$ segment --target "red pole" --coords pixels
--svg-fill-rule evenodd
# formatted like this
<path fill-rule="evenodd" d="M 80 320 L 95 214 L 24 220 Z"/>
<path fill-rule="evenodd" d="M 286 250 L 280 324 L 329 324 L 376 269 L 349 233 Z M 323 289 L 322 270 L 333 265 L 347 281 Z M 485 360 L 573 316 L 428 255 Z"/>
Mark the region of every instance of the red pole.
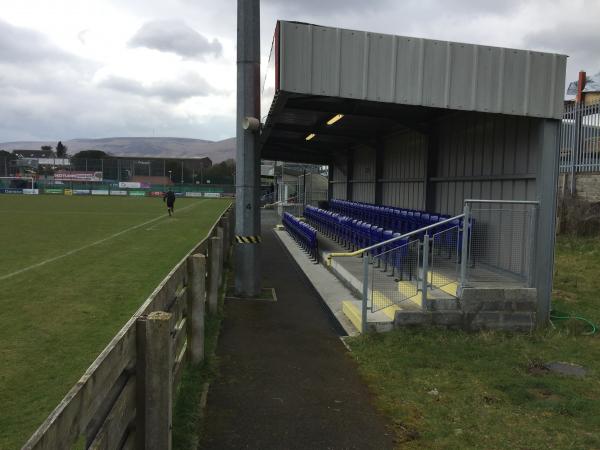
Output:
<path fill-rule="evenodd" d="M 584 101 L 584 96 L 583 89 L 585 88 L 586 80 L 586 73 L 585 71 L 581 71 L 579 72 L 578 83 L 577 88 L 576 103 L 580 103 Z"/>

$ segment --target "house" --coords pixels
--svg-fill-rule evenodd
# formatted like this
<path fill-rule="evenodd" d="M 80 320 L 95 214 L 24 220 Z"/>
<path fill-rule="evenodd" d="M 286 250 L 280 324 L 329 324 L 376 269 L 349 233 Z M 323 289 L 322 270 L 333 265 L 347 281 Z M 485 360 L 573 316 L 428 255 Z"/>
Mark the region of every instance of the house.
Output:
<path fill-rule="evenodd" d="M 568 95 L 578 95 L 581 91 L 581 97 L 580 101 L 585 104 L 590 104 L 600 102 L 600 72 L 592 76 L 588 77 L 585 72 L 581 71 L 579 75 L 579 80 L 571 82 L 568 87 L 567 92 Z M 579 91 L 579 84 L 583 79 L 583 88 Z"/>

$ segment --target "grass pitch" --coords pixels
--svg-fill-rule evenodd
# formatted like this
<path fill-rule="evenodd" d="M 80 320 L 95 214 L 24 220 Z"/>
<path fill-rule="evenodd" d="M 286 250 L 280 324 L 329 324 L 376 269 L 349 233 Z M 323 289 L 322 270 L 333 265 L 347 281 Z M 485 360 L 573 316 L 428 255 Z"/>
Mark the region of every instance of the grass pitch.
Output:
<path fill-rule="evenodd" d="M 14 196 L 0 196 L 0 362 L 0 449 L 18 449 L 47 416 L 116 333 L 175 264 L 204 236 L 220 214 L 230 204 L 230 200 L 177 198 L 175 217 L 166 216 L 166 207 L 160 198 Z"/>

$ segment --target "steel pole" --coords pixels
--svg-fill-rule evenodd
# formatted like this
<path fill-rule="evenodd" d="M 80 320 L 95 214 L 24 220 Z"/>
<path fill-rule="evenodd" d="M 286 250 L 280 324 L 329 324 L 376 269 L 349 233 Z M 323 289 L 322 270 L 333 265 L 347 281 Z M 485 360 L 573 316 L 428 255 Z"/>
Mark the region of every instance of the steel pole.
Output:
<path fill-rule="evenodd" d="M 363 260 L 363 290 L 362 294 L 361 317 L 361 334 L 366 334 L 368 330 L 367 316 L 368 302 L 369 280 L 369 259 L 367 255 L 364 255 Z"/>
<path fill-rule="evenodd" d="M 427 311 L 427 296 L 428 284 L 429 262 L 429 255 L 430 237 L 426 231 L 423 241 L 423 250 L 422 283 L 421 287 L 422 291 L 422 309 L 424 312 Z"/>
<path fill-rule="evenodd" d="M 260 234 L 259 185 L 260 160 L 257 131 L 244 130 L 242 125 L 244 117 L 252 117 L 260 119 L 260 0 L 238 0 L 237 5 L 238 18 L 237 35 L 237 101 L 236 150 L 236 234 L 243 236 L 255 236 Z M 236 295 L 243 297 L 254 297 L 260 293 L 259 251 L 259 244 L 236 244 L 235 289 Z"/>
<path fill-rule="evenodd" d="M 465 287 L 466 281 L 468 259 L 469 239 L 470 211 L 470 204 L 466 200 L 464 204 L 463 219 L 462 240 L 461 245 L 461 255 L 460 278 L 460 292 Z"/>

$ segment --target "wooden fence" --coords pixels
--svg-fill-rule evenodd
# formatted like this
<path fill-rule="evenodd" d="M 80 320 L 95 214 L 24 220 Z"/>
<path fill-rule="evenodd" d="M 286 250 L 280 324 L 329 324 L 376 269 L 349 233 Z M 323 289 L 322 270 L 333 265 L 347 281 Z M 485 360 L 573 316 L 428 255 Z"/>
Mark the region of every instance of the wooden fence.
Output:
<path fill-rule="evenodd" d="M 205 238 L 176 265 L 96 359 L 81 378 L 23 447 L 23 449 L 69 449 L 83 444 L 86 449 L 171 449 L 171 440 L 173 400 L 185 365 L 201 363 L 204 357 L 204 322 L 206 305 L 210 313 L 216 312 L 218 304 L 218 290 L 223 278 L 223 268 L 229 257 L 234 225 L 234 208 L 232 204 L 215 223 Z"/>

